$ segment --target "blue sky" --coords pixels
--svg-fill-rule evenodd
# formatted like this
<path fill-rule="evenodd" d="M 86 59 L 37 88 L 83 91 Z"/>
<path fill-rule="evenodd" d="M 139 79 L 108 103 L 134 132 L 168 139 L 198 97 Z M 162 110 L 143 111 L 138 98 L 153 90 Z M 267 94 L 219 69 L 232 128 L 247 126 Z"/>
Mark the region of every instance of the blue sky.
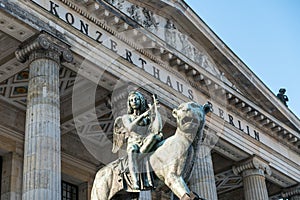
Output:
<path fill-rule="evenodd" d="M 253 0 L 249 1 L 237 0 L 185 0 L 190 6 L 200 17 L 222 40 L 262 81 L 276 96 L 280 88 L 286 88 L 286 94 L 289 98 L 288 107 L 296 116 L 300 117 L 300 23 L 300 0 Z"/>

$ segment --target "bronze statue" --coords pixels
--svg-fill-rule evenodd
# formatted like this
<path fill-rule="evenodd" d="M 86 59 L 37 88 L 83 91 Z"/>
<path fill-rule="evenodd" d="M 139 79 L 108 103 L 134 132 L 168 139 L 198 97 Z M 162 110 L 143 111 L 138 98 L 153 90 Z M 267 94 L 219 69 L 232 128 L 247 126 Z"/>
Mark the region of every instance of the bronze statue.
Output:
<path fill-rule="evenodd" d="M 278 92 L 277 96 L 284 105 L 288 107 L 287 105 L 287 101 L 289 101 L 287 95 L 285 95 L 286 89 L 282 88 L 279 90 L 279 94 Z"/>
<path fill-rule="evenodd" d="M 137 140 L 131 139 L 127 142 L 129 147 L 127 147 L 128 153 L 128 157 L 123 157 L 109 164 L 98 171 L 95 178 L 92 190 L 91 200 L 107 200 L 111 199 L 122 190 L 129 192 L 138 192 L 134 185 L 135 177 L 130 177 L 137 175 L 134 167 L 139 167 L 136 161 L 146 160 L 150 166 L 149 170 L 153 171 L 157 178 L 155 181 L 160 181 L 170 188 L 175 195 L 182 200 L 188 200 L 201 199 L 197 194 L 189 190 L 186 182 L 192 170 L 193 166 L 195 153 L 194 152 L 199 140 L 202 136 L 202 133 L 205 121 L 205 116 L 211 109 L 209 103 L 203 106 L 193 102 L 183 103 L 178 108 L 173 110 L 173 115 L 176 119 L 177 123 L 177 129 L 174 135 L 158 143 L 160 136 L 161 122 L 158 116 L 157 101 L 148 109 L 142 108 L 143 100 L 139 93 L 130 93 L 128 100 L 129 106 L 134 110 L 127 113 L 129 114 L 116 119 L 114 130 L 114 142 L 116 142 L 113 148 L 114 151 L 118 151 L 124 141 L 129 140 L 132 131 L 136 130 L 134 137 L 137 136 Z M 146 135 L 138 130 L 144 128 L 144 126 L 148 126 L 149 133 Z M 132 151 L 138 152 L 136 158 L 129 158 Z M 137 182 L 138 189 L 146 190 L 147 188 L 140 188 L 141 184 Z M 133 186 L 125 188 L 124 185 L 131 185 Z M 136 116 L 131 116 L 134 112 Z M 155 115 L 155 120 L 151 115 Z M 135 113 L 139 110 L 140 113 Z M 128 168 L 133 167 L 133 169 Z"/>
<path fill-rule="evenodd" d="M 141 176 L 143 183 L 140 182 L 138 174 L 142 170 L 139 170 L 138 155 L 141 153 L 149 153 L 154 145 L 162 140 L 163 136 L 161 132 L 161 128 L 162 126 L 159 113 L 157 112 L 158 102 L 155 97 L 153 98 L 154 102 L 153 106 L 148 106 L 144 97 L 140 92 L 135 91 L 129 93 L 128 98 L 127 104 L 128 110 L 126 115 L 117 118 L 114 124 L 114 137 L 112 153 L 116 153 L 123 145 L 123 143 L 127 141 L 128 167 L 132 181 L 132 189 L 137 190 L 141 189 L 139 184 L 143 184 L 145 188 L 146 187 L 151 187 L 152 186 L 147 177 L 148 176 Z M 151 120 L 153 118 L 149 116 L 155 110 L 155 119 Z"/>

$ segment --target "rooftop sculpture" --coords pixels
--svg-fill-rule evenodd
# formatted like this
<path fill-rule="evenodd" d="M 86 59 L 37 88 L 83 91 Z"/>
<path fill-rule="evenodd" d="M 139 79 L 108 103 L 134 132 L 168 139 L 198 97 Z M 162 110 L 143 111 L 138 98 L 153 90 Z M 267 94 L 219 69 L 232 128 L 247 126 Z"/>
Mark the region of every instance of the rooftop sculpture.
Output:
<path fill-rule="evenodd" d="M 287 101 L 289 101 L 288 97 L 287 96 L 286 94 L 285 96 L 286 89 L 282 88 L 279 90 L 279 94 L 278 92 L 277 96 L 282 103 L 286 106 L 289 107 L 287 105 Z"/>

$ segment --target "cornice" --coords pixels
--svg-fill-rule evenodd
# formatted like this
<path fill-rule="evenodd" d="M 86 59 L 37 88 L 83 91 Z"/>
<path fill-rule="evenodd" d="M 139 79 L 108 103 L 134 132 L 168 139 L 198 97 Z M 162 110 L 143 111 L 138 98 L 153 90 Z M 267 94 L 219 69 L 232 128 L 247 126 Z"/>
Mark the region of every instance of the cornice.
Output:
<path fill-rule="evenodd" d="M 297 185 L 297 186 L 289 188 L 290 189 L 285 189 L 282 193 L 282 197 L 285 198 L 289 198 L 295 196 L 300 196 L 300 184 Z"/>
<path fill-rule="evenodd" d="M 266 112 L 256 105 L 248 100 L 243 96 L 238 93 L 234 92 L 227 92 L 226 97 L 228 104 L 242 116 L 246 117 L 250 121 L 263 129 L 265 133 L 288 145 L 294 150 L 298 152 L 300 151 L 300 133 L 294 130 L 277 119 L 273 116 Z"/>
<path fill-rule="evenodd" d="M 277 184 L 279 186 L 283 188 L 284 188 L 290 187 L 296 184 L 296 181 L 292 179 L 291 178 L 286 176 L 279 171 L 274 169 L 273 167 L 272 170 L 272 174 L 270 175 L 266 175 L 266 178 L 270 181 Z"/>

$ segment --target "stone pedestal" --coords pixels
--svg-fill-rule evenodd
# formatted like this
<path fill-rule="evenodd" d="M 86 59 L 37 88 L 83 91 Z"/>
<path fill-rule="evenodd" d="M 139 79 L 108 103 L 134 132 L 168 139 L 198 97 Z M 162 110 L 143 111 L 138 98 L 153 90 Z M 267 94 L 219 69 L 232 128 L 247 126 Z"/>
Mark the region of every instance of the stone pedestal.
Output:
<path fill-rule="evenodd" d="M 286 199 L 293 200 L 300 200 L 300 185 L 299 183 L 296 187 L 288 188 L 290 189 L 285 189 L 282 194 L 282 197 Z"/>
<path fill-rule="evenodd" d="M 24 155 L 23 182 L 23 189 L 22 200 L 57 200 L 61 199 L 61 155 L 60 150 L 61 146 L 60 141 L 60 114 L 59 81 L 59 74 L 60 62 L 62 57 L 71 62 L 72 57 L 66 46 L 61 42 L 47 34 L 43 33 L 36 38 L 26 43 L 16 51 L 16 56 L 22 63 L 29 59 L 29 81 L 27 102 L 25 136 Z"/>
<path fill-rule="evenodd" d="M 212 159 L 211 154 L 211 150 L 216 142 L 217 138 L 213 133 L 205 132 L 203 142 L 200 142 L 196 153 L 195 162 L 193 172 L 189 184 L 190 182 L 190 189 L 200 195 L 201 198 L 208 199 L 217 200 L 217 189 L 216 189 L 214 173 Z"/>
<path fill-rule="evenodd" d="M 151 200 L 152 199 L 151 195 L 151 191 L 141 191 L 139 196 L 139 200 Z"/>
<path fill-rule="evenodd" d="M 236 166 L 233 167 L 233 171 L 236 175 L 241 174 L 243 178 L 244 193 L 245 199 L 246 200 L 252 200 L 256 199 L 263 200 L 267 200 L 269 199 L 265 179 L 265 173 L 266 173 L 271 176 L 271 171 L 269 167 L 267 162 L 256 156 L 254 156 L 244 161 L 240 164 Z"/>

